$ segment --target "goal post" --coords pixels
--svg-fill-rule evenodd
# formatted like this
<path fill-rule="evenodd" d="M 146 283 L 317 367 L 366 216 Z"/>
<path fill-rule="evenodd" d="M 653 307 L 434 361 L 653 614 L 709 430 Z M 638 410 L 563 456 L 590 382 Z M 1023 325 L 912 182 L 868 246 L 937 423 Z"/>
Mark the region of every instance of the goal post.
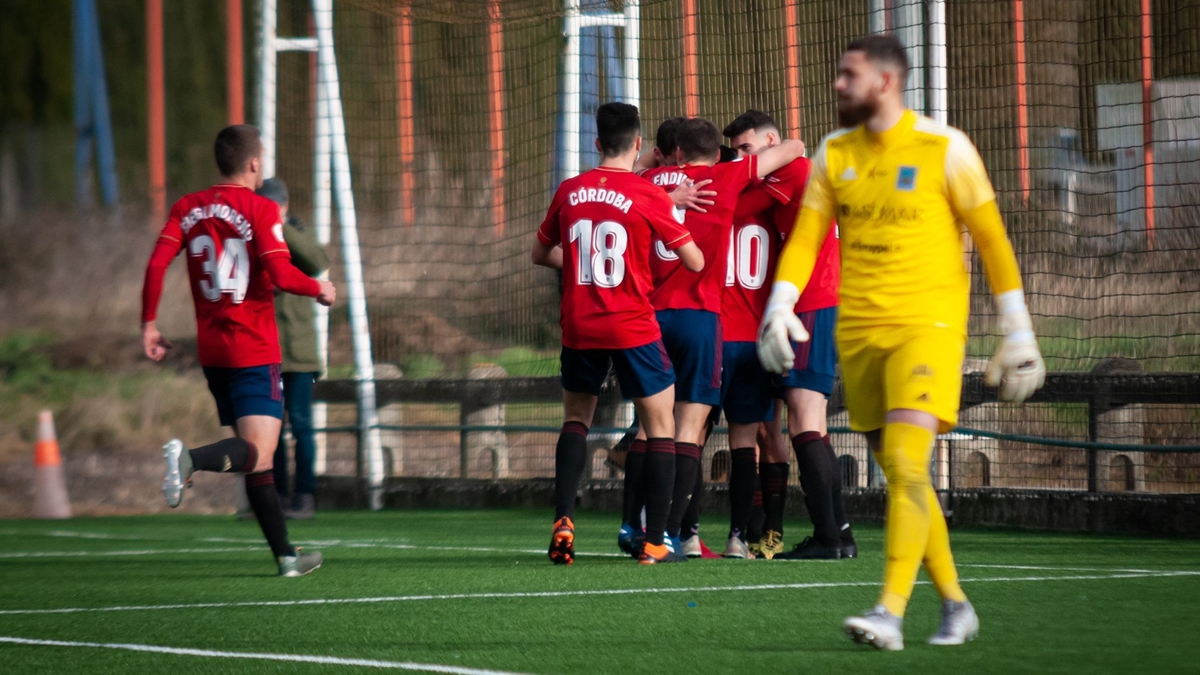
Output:
<path fill-rule="evenodd" d="M 264 148 L 264 175 L 274 175 L 276 154 L 277 90 L 277 54 L 284 51 L 316 52 L 317 58 L 316 130 L 314 141 L 314 225 L 319 243 L 327 246 L 331 238 L 331 207 L 336 204 L 345 281 L 344 296 L 349 313 L 357 390 L 358 463 L 360 474 L 366 480 L 369 506 L 373 509 L 382 508 L 384 465 L 376 402 L 375 378 L 361 253 L 346 131 L 334 45 L 333 0 L 312 0 L 312 14 L 316 37 L 280 38 L 277 34 L 278 0 L 261 0 L 260 65 L 260 127 Z M 328 310 L 319 307 L 316 317 L 319 353 L 323 363 L 328 363 Z M 326 415 L 322 409 L 313 421 L 324 427 Z"/>

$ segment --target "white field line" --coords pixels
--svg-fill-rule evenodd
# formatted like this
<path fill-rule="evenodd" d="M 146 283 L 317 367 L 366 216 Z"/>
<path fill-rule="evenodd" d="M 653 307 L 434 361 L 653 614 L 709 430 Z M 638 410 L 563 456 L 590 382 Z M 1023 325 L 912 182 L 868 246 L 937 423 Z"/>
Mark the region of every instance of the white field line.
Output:
<path fill-rule="evenodd" d="M 246 538 L 206 537 L 197 541 L 207 543 L 247 544 L 240 548 L 214 548 L 111 551 L 48 551 L 10 552 L 0 553 L 0 559 L 11 558 L 38 558 L 104 556 L 133 556 L 161 554 L 217 553 L 247 551 L 256 551 L 262 548 L 261 540 Z M 541 549 L 530 549 L 454 546 L 425 546 L 412 544 L 388 543 L 384 540 L 347 540 L 334 539 L 296 541 L 300 546 L 311 547 L 404 550 L 419 550 L 455 552 L 459 551 L 542 555 L 546 552 Z M 1170 572 L 1178 570 L 1159 570 L 1124 568 L 1114 568 L 958 563 L 959 568 L 1001 569 L 1038 571 L 1153 574 Z M 576 551 L 576 556 L 626 558 L 624 553 Z M 808 563 L 837 561 L 804 561 Z M 104 538 L 90 536 L 84 538 Z"/>
<path fill-rule="evenodd" d="M 6 552 L 0 553 L 0 559 L 75 557 L 142 556 L 164 554 L 200 554 L 257 551 L 262 549 L 262 546 L 254 547 L 245 546 L 241 547 L 176 549 L 151 549 L 107 551 L 40 551 Z"/>
<path fill-rule="evenodd" d="M 198 657 L 254 660 L 362 667 L 438 673 L 454 675 L 519 675 L 511 672 L 444 665 L 311 655 L 221 651 L 168 647 L 153 645 L 118 643 L 101 643 L 34 639 L 0 636 L 0 644 L 4 643 L 18 645 L 104 649 Z"/>
<path fill-rule="evenodd" d="M 143 605 L 38 609 L 14 609 L 0 610 L 0 615 L 35 615 L 229 608 L 315 606 L 358 604 L 375 604 L 426 601 L 579 597 L 588 596 L 607 596 L 756 591 L 771 590 L 790 590 L 879 586 L 879 581 L 855 581 L 851 582 L 818 582 L 690 587 L 602 589 L 559 591 L 491 592 L 452 594 L 435 594 L 349 598 L 321 598 L 294 600 L 172 604 L 168 605 Z M 1026 582 L 1077 581 L 1200 576 L 1200 571 L 1178 571 L 1129 574 L 977 578 L 959 580 L 964 583 Z M 917 581 L 921 585 L 928 585 L 929 581 Z"/>

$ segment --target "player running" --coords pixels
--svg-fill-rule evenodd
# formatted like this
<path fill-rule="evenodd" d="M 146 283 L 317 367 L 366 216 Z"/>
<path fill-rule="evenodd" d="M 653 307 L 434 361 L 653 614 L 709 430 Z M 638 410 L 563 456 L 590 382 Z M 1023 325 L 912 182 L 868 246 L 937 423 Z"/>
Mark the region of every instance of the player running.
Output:
<path fill-rule="evenodd" d="M 142 308 L 142 340 L 146 356 L 160 362 L 172 346 L 158 331 L 155 320 L 167 267 L 184 250 L 195 308 L 199 358 L 223 426 L 233 427 L 235 437 L 190 450 L 174 438 L 163 447 L 167 468 L 162 490 L 169 506 L 178 507 L 195 471 L 244 473 L 248 500 L 278 564 L 279 576 L 302 576 L 321 566 L 320 552 L 301 552 L 289 543 L 284 514 L 273 481 L 272 464 L 282 422 L 281 355 L 274 310 L 274 289 L 315 298 L 327 307 L 335 301 L 335 288 L 330 282 L 311 279 L 291 264 L 278 204 L 253 192 L 262 185 L 262 144 L 257 127 L 236 124 L 220 131 L 213 149 L 222 181 L 205 190 L 184 196 L 172 208 L 149 261 L 144 280 Z"/>
<path fill-rule="evenodd" d="M 639 560 L 643 564 L 687 561 L 663 542 L 675 476 L 675 423 L 672 413 L 675 373 L 667 356 L 649 299 L 651 284 L 649 260 L 652 237 L 656 237 L 688 270 L 698 271 L 704 268 L 704 256 L 683 224 L 684 217 L 664 191 L 631 172 L 643 144 L 637 107 L 622 103 L 606 103 L 597 110 L 597 147 L 603 156 L 599 167 L 564 181 L 557 190 L 532 248 L 533 263 L 563 270 L 561 379 L 564 392 L 564 424 L 556 447 L 555 484 L 556 514 L 548 556 L 556 565 L 574 563 L 574 501 L 587 459 L 586 439 L 602 385 L 612 364 L 623 394 L 632 397 L 641 425 L 648 435 L 645 463 L 647 535 Z"/>
<path fill-rule="evenodd" d="M 678 544 L 683 521 L 691 501 L 701 467 L 701 452 L 710 411 L 720 403 L 722 328 L 720 318 L 725 272 L 724 265 L 713 263 L 698 273 L 685 268 L 672 252 L 657 242 L 651 255 L 654 288 L 650 298 L 663 333 L 663 341 L 677 375 L 675 398 L 676 445 L 676 478 L 667 533 Z M 661 167 L 658 172 L 681 175 L 683 184 L 712 180 L 708 187 L 717 193 L 706 213 L 690 213 L 686 225 L 707 261 L 724 261 L 727 257 L 738 195 L 754 182 L 804 154 L 804 143 L 791 139 L 758 155 L 719 164 L 722 137 L 718 129 L 707 119 L 693 118 L 680 122 L 676 131 L 676 167 Z M 646 173 L 652 181 L 657 177 Z"/>
<path fill-rule="evenodd" d="M 779 242 L 791 234 L 811 170 L 811 160 L 802 157 L 781 168 L 741 196 L 731 265 L 738 264 L 737 273 L 728 275 L 724 311 L 727 323 L 740 322 L 743 328 L 727 327 L 726 372 L 734 381 L 726 384 L 725 412 L 730 421 L 730 437 L 733 465 L 730 481 L 731 500 L 737 477 L 738 514 L 749 513 L 751 496 L 744 487 L 752 480 L 740 475 L 754 468 L 752 454 L 756 428 L 734 424 L 738 409 L 752 401 L 754 413 L 745 419 L 758 418 L 768 426 L 760 462 L 765 533 L 748 547 L 756 557 L 787 559 L 834 559 L 857 556 L 857 549 L 842 502 L 839 466 L 827 430 L 827 401 L 833 390 L 837 357 L 834 339 L 840 277 L 837 231 L 832 227 L 823 244 L 812 274 L 795 308 L 811 339 L 798 347 L 796 363 L 780 382 L 787 409 L 787 429 L 796 457 L 807 510 L 815 532 L 791 550 L 783 553 L 782 526 L 789 471 L 788 446 L 780 440 L 780 421 L 771 417 L 769 393 L 757 393 L 759 373 L 764 373 L 753 345 L 770 290 L 764 280 L 773 277 Z M 739 154 L 756 154 L 781 142 L 776 122 L 762 111 L 747 110 L 722 131 Z M 770 247 L 754 245 L 757 238 L 773 237 Z M 752 270 L 755 254 L 767 264 Z M 732 551 L 739 552 L 731 534 Z"/>
<path fill-rule="evenodd" d="M 901 98 L 909 66 L 902 43 L 890 36 L 874 35 L 853 40 L 841 57 L 835 86 L 841 130 L 826 137 L 814 159 L 813 175 L 793 234 L 783 252 L 759 337 L 760 356 L 767 369 L 784 373 L 796 361 L 790 340 L 805 341 L 808 333 L 792 311 L 808 281 L 832 220 L 837 217 L 843 240 L 841 306 L 837 335 L 851 428 L 864 433 L 888 481 L 885 578 L 878 604 L 861 616 L 846 618 L 843 629 L 857 642 L 888 650 L 903 650 L 902 620 L 921 562 L 942 599 L 942 626 L 928 641 L 935 645 L 960 645 L 977 636 L 980 621 L 959 584 L 944 516 L 931 483 L 929 467 L 934 434 L 950 430 L 957 421 L 970 294 L 960 221 L 974 239 L 995 297 L 1004 338 L 984 378 L 1005 401 L 1024 402 L 1044 381 L 1045 370 L 1026 307 L 1017 262 L 1005 232 L 993 190 L 979 154 L 966 135 L 905 109 Z"/>

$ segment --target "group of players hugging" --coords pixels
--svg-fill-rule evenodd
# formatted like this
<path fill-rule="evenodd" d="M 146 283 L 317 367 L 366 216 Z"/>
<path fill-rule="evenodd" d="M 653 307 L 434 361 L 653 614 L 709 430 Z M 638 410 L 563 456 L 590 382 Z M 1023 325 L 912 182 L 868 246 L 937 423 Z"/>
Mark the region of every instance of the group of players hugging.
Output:
<path fill-rule="evenodd" d="M 555 454 L 555 517 L 548 557 L 557 565 L 575 562 L 573 507 L 588 456 L 586 441 L 602 386 L 612 369 L 623 395 L 633 400 L 640 428 L 626 455 L 624 513 L 617 544 L 642 564 L 684 562 L 707 552 L 697 532 L 702 453 L 716 408 L 728 421 L 730 522 L 725 558 L 838 559 L 858 556 L 842 501 L 839 467 L 826 430 L 826 408 L 839 359 L 851 429 L 863 433 L 888 482 L 884 585 L 876 607 L 845 620 L 842 628 L 855 641 L 882 649 L 903 649 L 902 618 L 922 563 L 942 600 L 942 623 L 930 644 L 960 645 L 978 635 L 979 618 L 959 585 L 945 519 L 928 473 L 934 439 L 957 422 L 970 290 L 962 233 L 970 233 L 995 297 L 1003 340 L 984 377 L 1004 401 L 1024 402 L 1042 385 L 1045 375 L 1016 263 L 982 159 L 966 135 L 905 108 L 902 96 L 909 68 L 903 45 L 890 35 L 857 38 L 842 54 L 835 84 L 840 129 L 826 136 L 810 162 L 801 141 L 785 140 L 769 115 L 750 109 L 721 130 L 704 118 L 670 118 L 658 127 L 655 148 L 644 151 L 639 111 L 629 104 L 605 103 L 596 115 L 600 165 L 560 184 L 532 248 L 533 263 L 562 270 L 561 369 L 565 415 Z M 790 452 L 780 430 L 785 421 L 814 533 L 786 552 L 781 537 Z M 760 537 L 747 537 L 758 485 L 764 521 Z"/>

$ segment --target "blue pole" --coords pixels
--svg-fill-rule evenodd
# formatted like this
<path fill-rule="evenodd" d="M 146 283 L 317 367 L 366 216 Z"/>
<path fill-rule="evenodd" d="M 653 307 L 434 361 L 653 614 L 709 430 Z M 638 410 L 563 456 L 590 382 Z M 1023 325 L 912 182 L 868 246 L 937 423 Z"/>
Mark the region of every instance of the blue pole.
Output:
<path fill-rule="evenodd" d="M 73 33 L 72 37 L 74 125 L 75 129 L 75 175 L 77 203 L 81 209 L 91 205 L 91 193 L 89 180 L 91 159 L 91 139 L 89 93 L 88 81 L 90 77 L 88 36 L 92 33 L 88 28 L 90 3 L 86 0 L 73 0 Z"/>
<path fill-rule="evenodd" d="M 114 147 L 105 73 L 103 51 L 101 41 L 98 18 L 94 0 L 84 0 L 90 7 L 90 38 L 87 45 L 90 49 L 92 106 L 93 118 L 99 164 L 99 175 L 104 203 L 109 206 L 118 203 L 118 189 Z"/>
<path fill-rule="evenodd" d="M 600 103 L 598 70 L 599 60 L 598 51 L 599 43 L 596 28 L 586 28 L 581 31 L 580 41 L 581 45 L 581 118 L 579 127 L 581 156 L 580 172 L 595 168 L 598 164 L 598 157 L 593 142 L 597 134 L 595 115 Z"/>
<path fill-rule="evenodd" d="M 605 84 L 609 99 L 626 101 L 626 92 L 621 58 L 619 56 L 614 27 L 610 26 L 601 27 L 601 36 L 605 67 Z"/>

